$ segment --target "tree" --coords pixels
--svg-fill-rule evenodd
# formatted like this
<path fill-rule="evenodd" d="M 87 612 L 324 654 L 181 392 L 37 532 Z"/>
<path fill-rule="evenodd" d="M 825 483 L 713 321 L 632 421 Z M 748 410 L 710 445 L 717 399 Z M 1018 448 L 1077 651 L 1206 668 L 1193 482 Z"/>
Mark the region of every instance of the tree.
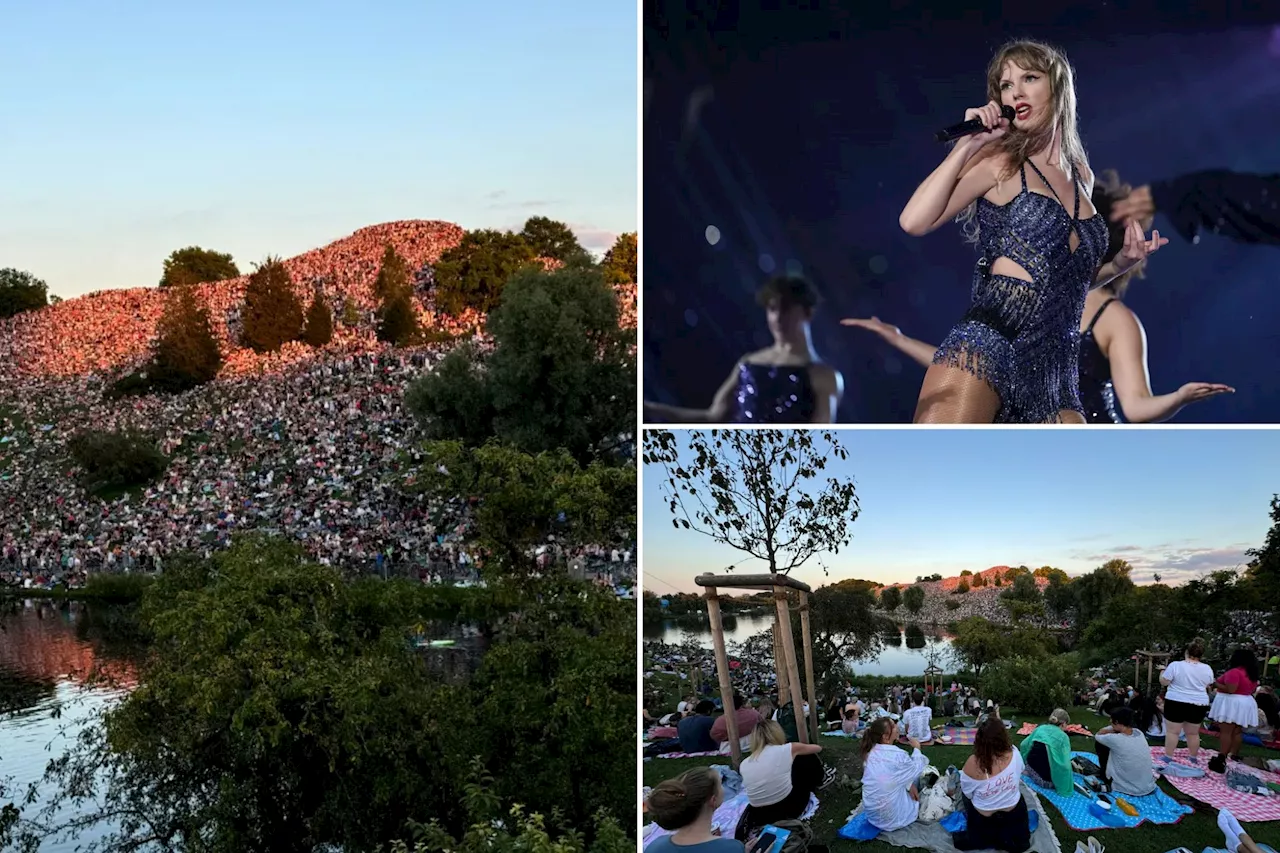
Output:
<path fill-rule="evenodd" d="M 902 604 L 902 593 L 901 589 L 895 586 L 884 587 L 880 594 L 880 606 L 885 612 L 892 613 Z"/>
<path fill-rule="evenodd" d="M 952 645 L 952 653 L 958 664 L 973 670 L 977 676 L 981 677 L 983 669 L 992 662 L 1008 655 L 1011 649 L 1007 637 L 998 627 L 983 617 L 973 616 L 962 620 L 958 623 Z"/>
<path fill-rule="evenodd" d="M 19 313 L 44 307 L 48 304 L 47 284 L 30 273 L 11 268 L 0 269 L 0 319 L 11 317 Z"/>
<path fill-rule="evenodd" d="M 903 595 L 903 604 L 912 615 L 917 615 L 923 607 L 925 598 L 925 593 L 923 588 L 919 586 L 912 586 L 907 589 Z"/>
<path fill-rule="evenodd" d="M 317 289 L 306 315 L 305 327 L 303 333 L 303 340 L 311 346 L 318 348 L 325 346 L 332 340 L 334 330 L 332 313 L 321 291 Z"/>
<path fill-rule="evenodd" d="M 396 346 L 407 346 L 416 342 L 421 333 L 416 312 L 413 307 L 409 293 L 405 291 L 398 291 L 389 295 L 382 305 L 377 333 L 378 339 Z"/>
<path fill-rule="evenodd" d="M 981 588 L 987 586 L 987 580 L 982 574 L 976 574 L 972 576 L 971 586 L 974 588 Z"/>
<path fill-rule="evenodd" d="M 69 455 L 83 470 L 82 483 L 90 491 L 126 488 L 145 484 L 154 480 L 167 468 L 168 461 L 158 448 L 154 438 L 140 431 L 128 429 L 116 431 L 81 431 L 72 436 L 66 445 Z"/>
<path fill-rule="evenodd" d="M 968 580 L 962 578 L 957 585 L 953 593 L 954 594 L 967 594 L 970 590 L 970 586 Z"/>
<path fill-rule="evenodd" d="M 619 236 L 612 247 L 607 251 L 602 261 L 606 279 L 611 285 L 633 283 L 637 282 L 637 234 L 633 231 Z"/>
<path fill-rule="evenodd" d="M 435 296 L 438 307 L 451 314 L 460 314 L 469 308 L 484 313 L 490 312 L 500 303 L 505 287 L 514 274 L 534 260 L 535 254 L 524 238 L 517 234 L 492 230 L 466 232 L 460 243 L 444 252 L 435 268 L 436 287 Z"/>
<path fill-rule="evenodd" d="M 1053 577 L 1058 577 L 1064 582 L 1070 579 L 1066 572 L 1057 568 L 1049 566 L 1044 566 L 1035 570 L 1033 574 L 1037 578 L 1043 578 L 1051 581 Z"/>
<path fill-rule="evenodd" d="M 765 562 L 770 573 L 787 574 L 819 554 L 836 554 L 852 540 L 852 526 L 860 511 L 854 481 L 831 476 L 821 481 L 829 460 L 847 460 L 848 452 L 831 431 L 784 430 L 688 432 L 679 434 L 661 430 L 644 433 L 644 464 L 664 471 L 659 487 L 667 503 L 674 527 L 695 531 Z"/>
<path fill-rule="evenodd" d="M 960 572 L 960 577 L 969 577 L 973 576 L 973 571 L 965 569 Z"/>
<path fill-rule="evenodd" d="M 475 817 L 467 785 L 479 776 L 495 780 L 485 788 L 505 803 L 519 799 L 530 812 L 548 815 L 548 833 L 589 832 L 599 811 L 619 815 L 634 807 L 635 775 L 624 760 L 634 744 L 636 622 L 634 602 L 620 602 L 612 592 L 559 577 L 468 590 L 373 579 L 345 582 L 334 569 L 308 563 L 299 548 L 283 540 L 245 535 L 209 559 L 174 556 L 144 594 L 140 617 L 150 651 L 138 685 L 90 726 L 68 754 L 50 762 L 44 778 L 48 806 L 22 829 L 32 850 L 61 830 L 101 829 L 101 849 L 111 853 L 148 849 L 199 849 L 213 853 L 307 853 L 319 849 L 375 850 L 403 836 L 407 825 L 432 821 L 447 834 L 465 833 Z M 416 624 L 430 619 L 494 625 L 494 639 L 468 679 L 443 682 L 412 644 Z"/>
<path fill-rule="evenodd" d="M 1054 575 L 1050 576 L 1048 585 L 1043 593 L 1045 602 L 1048 610 L 1060 616 L 1066 616 L 1075 606 L 1075 590 L 1072 584 L 1071 578 L 1064 573 L 1060 575 Z"/>
<path fill-rule="evenodd" d="M 222 356 L 208 310 L 199 300 L 193 287 L 177 287 L 167 295 L 164 312 L 157 326 L 157 336 L 152 347 L 152 362 L 149 368 L 152 387 L 175 392 L 187 390 L 215 379 L 222 365 Z"/>
<path fill-rule="evenodd" d="M 591 262 L 590 256 L 581 245 L 572 230 L 564 223 L 541 216 L 535 216 L 527 220 L 520 235 L 533 251 L 535 256 L 556 259 L 567 265 L 576 263 Z"/>
<path fill-rule="evenodd" d="M 1270 505 L 1270 514 L 1271 526 L 1262 547 L 1247 550 L 1246 554 L 1250 559 L 1246 569 L 1246 577 L 1257 593 L 1264 607 L 1271 612 L 1273 621 L 1280 628 L 1280 495 L 1273 495 Z"/>
<path fill-rule="evenodd" d="M 492 576 L 526 576 L 538 570 L 534 549 L 553 541 L 563 553 L 580 546 L 607 543 L 625 543 L 634 537 L 636 472 L 633 466 L 580 465 L 565 451 L 530 454 L 496 441 L 471 449 L 456 441 L 428 442 L 419 471 L 419 488 L 451 507 L 456 514 L 440 527 L 453 529 L 465 523 L 469 540 L 490 557 L 482 565 L 483 572 Z M 469 506 L 459 506 L 457 495 L 470 496 Z"/>
<path fill-rule="evenodd" d="M 192 246 L 173 251 L 164 262 L 163 274 L 158 286 L 162 288 L 190 285 L 236 278 L 240 276 L 240 272 L 231 255 Z"/>
<path fill-rule="evenodd" d="M 411 385 L 405 402 L 429 438 L 460 438 L 474 445 L 492 436 L 532 453 L 563 448 L 583 465 L 593 459 L 617 459 L 619 450 L 634 440 L 636 375 L 633 351 L 635 334 L 619 328 L 616 302 L 597 269 L 568 268 L 550 272 L 523 270 L 512 279 L 503 302 L 489 317 L 488 330 L 495 344 L 491 356 L 482 356 L 471 348 L 456 348 L 431 372 Z"/>
<path fill-rule="evenodd" d="M 1075 580 L 1072 584 L 1075 594 L 1076 618 L 1077 624 L 1083 626 L 1087 625 L 1102 613 L 1108 601 L 1114 596 L 1131 591 L 1134 585 L 1130 577 L 1132 567 L 1126 561 L 1119 559 L 1112 559 L 1090 573 Z"/>
<path fill-rule="evenodd" d="M 392 244 L 387 243 L 384 248 L 384 252 L 373 288 L 373 294 L 376 300 L 384 305 L 401 294 L 411 294 L 412 290 L 407 262 L 398 254 Z"/>
<path fill-rule="evenodd" d="M 1029 573 L 1020 573 L 1015 576 L 1011 587 L 1000 593 L 1001 600 L 1015 621 L 1030 617 L 1042 617 L 1044 613 L 1044 600 L 1034 576 Z"/>
<path fill-rule="evenodd" d="M 303 329 L 303 308 L 294 290 L 290 275 L 280 258 L 269 257 L 250 275 L 246 288 L 245 297 L 243 343 L 259 352 L 278 351 L 285 343 L 298 339 Z"/>
<path fill-rule="evenodd" d="M 1203 602 L 1164 586 L 1135 587 L 1130 590 L 1110 597 L 1099 615 L 1083 626 L 1082 646 L 1093 652 L 1097 658 L 1127 657 L 1140 648 L 1148 648 L 1157 643 L 1166 643 L 1175 649 L 1184 643 L 1204 624 Z"/>

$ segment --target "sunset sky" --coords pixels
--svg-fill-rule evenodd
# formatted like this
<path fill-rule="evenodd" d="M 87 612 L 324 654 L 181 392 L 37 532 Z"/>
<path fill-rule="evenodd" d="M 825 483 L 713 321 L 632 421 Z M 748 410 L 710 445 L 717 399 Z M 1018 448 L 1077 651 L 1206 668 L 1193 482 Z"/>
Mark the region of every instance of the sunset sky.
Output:
<path fill-rule="evenodd" d="M 826 561 L 831 576 L 824 576 L 815 559 L 792 575 L 814 586 L 853 576 L 887 583 L 913 581 L 917 575 L 950 575 L 1002 565 L 1057 566 L 1072 575 L 1083 574 L 1116 556 L 1133 564 L 1135 581 L 1147 584 L 1158 571 L 1166 583 L 1177 583 L 1215 569 L 1243 566 L 1245 549 L 1261 545 L 1269 528 L 1269 501 L 1280 485 L 1280 435 L 1266 430 L 1048 429 L 1038 430 L 860 430 L 839 432 L 839 439 L 850 451 L 849 462 L 835 462 L 825 474 L 854 478 L 862 508 L 850 547 Z M 763 564 L 695 532 L 674 529 L 660 490 L 662 468 L 644 467 L 643 535 L 644 587 L 655 592 L 696 591 L 692 578 L 703 571 L 765 571 Z"/>

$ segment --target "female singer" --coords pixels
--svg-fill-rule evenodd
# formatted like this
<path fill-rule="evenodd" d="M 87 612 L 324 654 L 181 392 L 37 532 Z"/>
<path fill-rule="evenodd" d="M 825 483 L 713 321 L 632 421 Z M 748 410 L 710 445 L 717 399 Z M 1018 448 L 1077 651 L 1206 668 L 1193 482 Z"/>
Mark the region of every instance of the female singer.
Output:
<path fill-rule="evenodd" d="M 1090 202 L 1081 203 L 1081 188 L 1089 196 L 1094 181 L 1078 131 L 1073 73 L 1064 55 L 1055 48 L 1031 40 L 1008 43 L 994 56 L 987 73 L 989 104 L 966 111 L 966 120 L 980 119 L 987 130 L 961 140 L 915 192 L 900 216 L 900 225 L 911 235 L 924 236 L 954 217 L 983 252 L 975 269 L 972 307 L 942 343 L 925 375 L 915 417 L 917 423 L 1085 423 L 1078 385 L 1079 336 L 1076 332 L 1088 291 L 1131 271 L 1167 241 L 1154 232 L 1149 241 L 1136 221 L 1128 222 L 1122 249 L 1110 264 L 1100 263 L 1107 246 L 1107 225 Z M 1001 116 L 1002 104 L 1016 110 L 1012 123 Z"/>
<path fill-rule="evenodd" d="M 1131 269 L 1108 283 L 1089 292 L 1080 321 L 1079 390 L 1087 423 L 1155 423 L 1169 420 L 1186 405 L 1235 390 L 1225 384 L 1189 382 L 1170 394 L 1154 395 L 1150 385 L 1144 328 L 1135 313 L 1121 301 L 1133 277 L 1143 277 L 1143 269 Z M 1111 219 L 1112 206 L 1130 197 L 1132 188 L 1121 182 L 1115 171 L 1102 172 L 1090 198 L 1097 212 L 1109 222 L 1107 250 L 1102 258 L 1103 265 L 1111 264 L 1125 242 L 1127 224 Z M 868 329 L 928 369 L 939 348 L 904 335 L 898 328 L 873 317 L 869 319 L 842 319 L 842 325 Z M 1151 213 L 1139 225 L 1144 230 L 1151 225 Z"/>
<path fill-rule="evenodd" d="M 692 409 L 644 402 L 645 419 L 680 423 L 799 424 L 835 422 L 838 403 L 843 394 L 843 379 L 838 371 L 822 362 L 813 344 L 810 325 L 819 299 L 817 291 L 806 279 L 796 276 L 778 276 L 768 281 L 758 293 L 757 300 L 765 310 L 768 326 L 774 340 L 773 346 L 747 355 L 739 360 L 707 409 Z"/>

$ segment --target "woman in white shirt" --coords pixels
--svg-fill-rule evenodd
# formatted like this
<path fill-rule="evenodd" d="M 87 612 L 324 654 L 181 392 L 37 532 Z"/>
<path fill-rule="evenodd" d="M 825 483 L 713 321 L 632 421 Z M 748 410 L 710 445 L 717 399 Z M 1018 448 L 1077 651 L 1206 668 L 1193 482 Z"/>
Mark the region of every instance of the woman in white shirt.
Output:
<path fill-rule="evenodd" d="M 1181 734 L 1185 734 L 1189 759 L 1197 764 L 1200 742 L 1200 727 L 1211 705 L 1206 688 L 1215 681 L 1211 667 L 1199 661 L 1204 652 L 1203 640 L 1198 637 L 1186 646 L 1184 660 L 1171 662 L 1161 671 L 1160 682 L 1166 689 L 1164 708 L 1165 730 L 1165 760 L 1172 759 Z"/>
<path fill-rule="evenodd" d="M 1021 789 L 1021 778 L 1024 767 L 1021 753 L 1012 747 L 1006 727 L 998 717 L 990 716 L 978 729 L 975 735 L 974 751 L 965 764 L 960 775 L 960 785 L 964 796 L 967 825 L 964 830 L 953 835 L 953 844 L 959 850 L 979 850 L 992 849 L 1015 853 L 1024 853 L 1030 846 L 1029 814 Z"/>
<path fill-rule="evenodd" d="M 827 770 L 818 756 L 823 747 L 816 744 L 789 743 L 781 726 L 773 720 L 762 719 L 750 734 L 750 755 L 741 761 L 740 770 L 749 805 L 739 825 L 737 837 L 743 841 L 758 827 L 784 820 L 798 820 L 806 809 L 812 794 L 834 778 L 834 769 Z"/>
<path fill-rule="evenodd" d="M 908 739 L 913 751 L 909 754 L 894 744 L 898 736 L 898 724 L 890 718 L 878 718 L 869 725 L 863 736 L 861 750 L 864 763 L 863 784 L 863 808 L 868 821 L 882 831 L 896 830 L 917 821 L 919 812 L 919 793 L 917 782 L 928 762 L 916 740 Z"/>

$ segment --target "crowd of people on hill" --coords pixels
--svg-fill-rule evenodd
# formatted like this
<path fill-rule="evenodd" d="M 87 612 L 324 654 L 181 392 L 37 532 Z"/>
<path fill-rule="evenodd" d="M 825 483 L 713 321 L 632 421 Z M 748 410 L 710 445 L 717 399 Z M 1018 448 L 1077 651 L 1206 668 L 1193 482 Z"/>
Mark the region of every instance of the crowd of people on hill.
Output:
<path fill-rule="evenodd" d="M 449 223 L 410 221 L 375 226 L 284 262 L 305 305 L 313 288 L 320 285 L 337 321 L 349 301 L 361 316 L 360 324 L 348 329 L 335 321 L 335 339 L 321 351 L 293 342 L 276 352 L 259 354 L 236 346 L 246 277 L 198 286 L 227 356 L 217 381 L 182 394 L 105 399 L 103 392 L 116 375 L 145 361 L 166 296 L 157 288 L 101 292 L 0 321 L 0 582 L 25 586 L 82 585 L 90 572 L 156 571 L 179 549 L 211 553 L 239 530 L 263 530 L 297 540 L 315 560 L 356 572 L 474 581 L 478 556 L 468 545 L 469 504 L 464 495 L 438 505 L 411 487 L 409 471 L 420 461 L 403 397 L 408 381 L 433 368 L 453 343 L 394 349 L 372 336 L 373 285 L 388 242 L 408 263 L 419 289 L 430 285 L 431 263 L 462 238 L 462 229 Z M 159 437 L 159 448 L 171 461 L 161 478 L 140 493 L 105 500 L 86 493 L 67 461 L 66 443 L 73 434 L 85 427 L 103 431 L 135 427 Z M 564 553 L 554 540 L 537 549 L 538 563 L 565 563 L 576 575 L 613 586 L 634 580 L 634 560 L 626 543 L 605 543 Z M 473 333 L 482 353 L 491 343 L 479 333 L 480 315 L 456 317 L 435 313 L 420 303 L 424 326 L 454 334 Z M 636 296 L 634 284 L 615 288 L 627 319 L 634 325 Z"/>

